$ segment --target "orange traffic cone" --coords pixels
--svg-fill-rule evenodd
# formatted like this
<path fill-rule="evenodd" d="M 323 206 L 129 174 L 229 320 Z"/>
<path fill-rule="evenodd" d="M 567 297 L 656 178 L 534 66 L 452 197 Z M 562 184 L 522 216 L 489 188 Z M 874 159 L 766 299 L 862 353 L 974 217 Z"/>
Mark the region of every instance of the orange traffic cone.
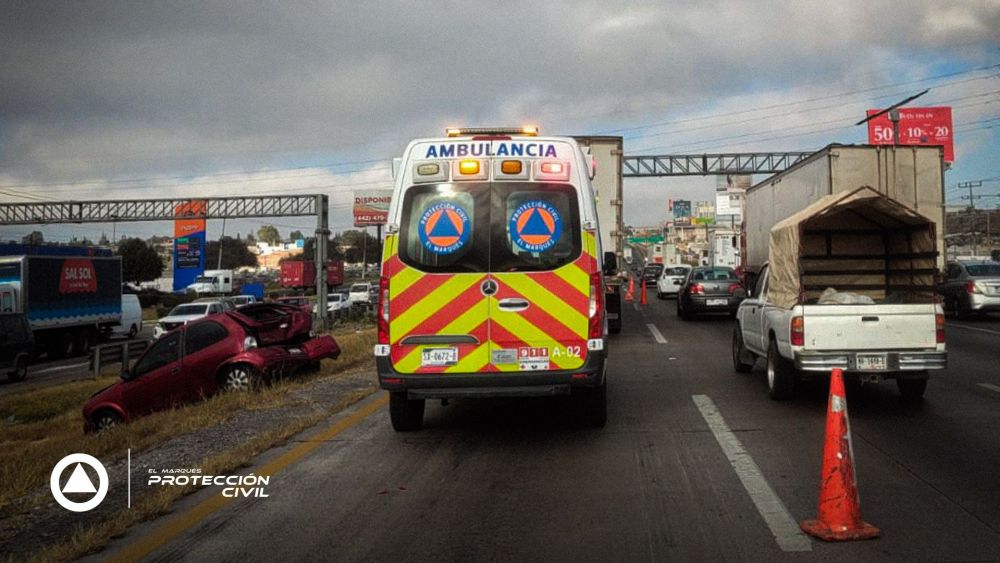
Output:
<path fill-rule="evenodd" d="M 800 526 L 804 532 L 826 541 L 844 541 L 874 538 L 880 536 L 880 530 L 862 520 L 853 461 L 853 455 L 842 369 L 833 369 L 831 374 L 820 492 L 816 519 L 803 522 Z"/>
<path fill-rule="evenodd" d="M 630 303 L 633 302 L 634 296 L 634 277 L 629 276 L 629 284 L 627 290 L 626 289 L 625 301 Z"/>
<path fill-rule="evenodd" d="M 641 283 L 641 305 L 645 306 L 646 305 L 648 304 L 647 299 L 647 292 L 645 280 L 644 279 Z"/>

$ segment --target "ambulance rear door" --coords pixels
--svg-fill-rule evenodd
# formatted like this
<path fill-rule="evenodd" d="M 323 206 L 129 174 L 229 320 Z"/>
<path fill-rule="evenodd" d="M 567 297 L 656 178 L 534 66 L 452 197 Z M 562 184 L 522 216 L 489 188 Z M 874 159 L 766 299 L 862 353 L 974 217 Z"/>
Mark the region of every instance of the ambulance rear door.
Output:
<path fill-rule="evenodd" d="M 491 203 L 491 271 L 498 288 L 489 298 L 491 361 L 495 369 L 502 372 L 568 370 L 580 368 L 586 360 L 589 323 L 588 310 L 590 302 L 591 274 L 596 268 L 596 233 L 581 230 L 581 200 L 575 187 L 569 183 L 497 182 L 493 184 Z"/>

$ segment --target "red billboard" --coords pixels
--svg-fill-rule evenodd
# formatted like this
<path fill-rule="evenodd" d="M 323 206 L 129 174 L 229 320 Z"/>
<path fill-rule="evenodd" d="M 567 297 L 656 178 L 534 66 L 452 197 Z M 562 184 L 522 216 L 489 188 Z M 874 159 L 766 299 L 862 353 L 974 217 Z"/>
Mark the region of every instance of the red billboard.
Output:
<path fill-rule="evenodd" d="M 952 113 L 950 107 L 926 107 L 922 108 L 899 108 L 899 145 L 942 145 L 944 149 L 944 159 L 948 162 L 954 162 Z M 893 126 L 888 114 L 887 113 L 868 121 L 868 143 L 875 145 L 893 145 Z M 866 112 L 869 117 L 882 110 L 871 109 Z"/>
<path fill-rule="evenodd" d="M 353 208 L 354 220 L 354 226 L 359 227 L 374 225 L 384 225 L 387 221 L 388 212 L 392 194 L 392 190 L 363 190 L 365 191 L 354 191 L 354 204 Z"/>

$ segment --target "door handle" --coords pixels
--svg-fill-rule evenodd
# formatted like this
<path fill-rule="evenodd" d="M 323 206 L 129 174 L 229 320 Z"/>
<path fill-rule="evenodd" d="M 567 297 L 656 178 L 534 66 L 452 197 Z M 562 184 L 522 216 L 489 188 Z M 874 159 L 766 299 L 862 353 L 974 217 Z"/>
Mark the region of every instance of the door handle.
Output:
<path fill-rule="evenodd" d="M 502 309 L 515 312 L 524 310 L 529 307 L 529 302 L 527 300 L 518 298 L 507 298 L 499 300 L 499 307 Z"/>

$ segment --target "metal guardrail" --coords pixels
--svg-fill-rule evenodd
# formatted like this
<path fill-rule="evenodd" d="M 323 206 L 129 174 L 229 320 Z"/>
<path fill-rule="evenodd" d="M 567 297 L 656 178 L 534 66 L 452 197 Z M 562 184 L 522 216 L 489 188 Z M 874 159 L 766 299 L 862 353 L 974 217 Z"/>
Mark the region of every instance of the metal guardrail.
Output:
<path fill-rule="evenodd" d="M 99 376 L 103 367 L 110 365 L 121 364 L 121 374 L 125 371 L 132 360 L 137 358 L 153 343 L 148 340 L 141 339 L 137 340 L 128 340 L 97 346 L 91 350 L 90 365 L 95 377 Z"/>

